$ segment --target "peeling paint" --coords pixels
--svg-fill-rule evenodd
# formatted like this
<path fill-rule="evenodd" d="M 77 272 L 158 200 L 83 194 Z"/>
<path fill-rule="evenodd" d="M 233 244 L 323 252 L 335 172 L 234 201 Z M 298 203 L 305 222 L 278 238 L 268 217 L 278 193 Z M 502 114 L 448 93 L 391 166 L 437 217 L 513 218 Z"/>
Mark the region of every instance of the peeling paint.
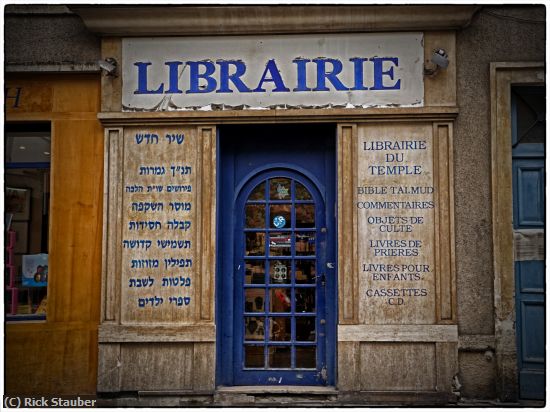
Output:
<path fill-rule="evenodd" d="M 128 112 L 147 112 L 154 111 L 158 112 L 171 111 L 231 111 L 254 110 L 278 110 L 282 111 L 287 110 L 308 109 L 312 110 L 325 109 L 364 109 L 387 108 L 396 108 L 419 107 L 423 106 L 423 100 L 416 101 L 412 104 L 407 105 L 391 104 L 373 104 L 355 105 L 350 103 L 342 104 L 308 105 L 292 105 L 284 104 L 280 105 L 258 106 L 256 107 L 243 104 L 233 106 L 233 105 L 214 103 L 203 106 L 192 106 L 182 107 L 176 106 L 169 98 L 168 103 L 164 104 L 164 98 L 152 108 L 144 108 L 123 106 L 123 111 Z"/>
<path fill-rule="evenodd" d="M 327 382 L 328 377 L 327 370 L 327 369 L 328 368 L 324 367 L 318 372 L 318 378 L 324 382 Z"/>
<path fill-rule="evenodd" d="M 452 379 L 452 385 L 451 383 L 453 393 L 458 396 L 460 397 L 460 391 L 462 387 L 462 385 L 459 380 L 458 374 L 455 374 Z"/>

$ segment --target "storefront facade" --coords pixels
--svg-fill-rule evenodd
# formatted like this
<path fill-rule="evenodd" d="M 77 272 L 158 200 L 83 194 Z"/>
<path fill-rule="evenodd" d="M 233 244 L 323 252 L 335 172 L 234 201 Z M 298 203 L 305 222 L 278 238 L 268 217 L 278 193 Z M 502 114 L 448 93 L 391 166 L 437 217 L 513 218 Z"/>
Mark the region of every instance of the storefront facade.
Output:
<path fill-rule="evenodd" d="M 103 131 L 103 162 L 95 162 L 103 171 L 102 205 L 94 202 L 94 210 L 102 211 L 102 249 L 92 248 L 101 260 L 101 273 L 91 289 L 102 287 L 100 295 L 89 299 L 98 331 L 87 350 L 97 367 L 95 387 L 89 387 L 108 405 L 169 405 L 186 404 L 249 405 L 278 402 L 310 402 L 316 404 L 452 404 L 468 398 L 493 400 L 544 399 L 544 385 L 529 395 L 522 388 L 536 388 L 544 379 L 544 349 L 535 331 L 544 321 L 544 291 L 539 284 L 544 217 L 539 206 L 513 209 L 513 205 L 531 204 L 534 192 L 543 194 L 544 158 L 539 134 L 523 145 L 512 144 L 511 114 L 518 105 L 506 97 L 511 85 L 544 86 L 544 41 L 538 23 L 532 23 L 525 37 L 536 40 L 511 64 L 487 55 L 488 63 L 471 62 L 485 48 L 467 49 L 475 30 L 502 35 L 502 22 L 474 6 L 291 6 L 127 7 L 75 6 L 70 9 L 101 42 L 100 103 L 95 116 Z M 528 308 L 517 317 L 514 266 L 531 274 L 518 284 Z M 487 106 L 479 130 L 493 131 L 480 137 L 469 130 L 476 105 Z M 544 19 L 544 10 L 526 7 L 517 24 Z M 487 157 L 475 165 L 467 154 L 477 145 Z M 538 90 L 517 90 L 524 100 L 537 102 Z M 469 97 L 480 80 L 479 91 L 491 100 Z M 47 296 L 61 295 L 52 277 Z M 21 325 L 8 325 L 8 353 L 9 339 Z M 51 260 L 57 247 L 50 233 Z M 49 311 L 44 324 L 52 326 Z"/>

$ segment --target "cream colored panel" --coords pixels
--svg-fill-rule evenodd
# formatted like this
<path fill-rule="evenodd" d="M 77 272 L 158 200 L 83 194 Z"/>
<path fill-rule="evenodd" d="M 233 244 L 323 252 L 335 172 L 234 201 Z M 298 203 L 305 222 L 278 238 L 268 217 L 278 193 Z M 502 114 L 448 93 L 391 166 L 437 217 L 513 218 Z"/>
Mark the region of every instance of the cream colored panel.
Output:
<path fill-rule="evenodd" d="M 338 389 L 345 391 L 355 391 L 360 389 L 359 383 L 360 385 L 361 368 L 359 352 L 360 346 L 360 342 L 344 342 L 340 341 L 338 344 Z"/>
<path fill-rule="evenodd" d="M 434 242 L 436 209 L 433 155 L 434 150 L 433 127 L 431 123 L 411 124 L 371 124 L 358 127 L 357 164 L 357 221 L 358 241 L 359 307 L 359 322 L 367 324 L 435 324 L 435 277 Z"/>
<path fill-rule="evenodd" d="M 105 129 L 104 184 L 104 202 L 103 209 L 104 215 L 102 257 L 102 291 L 101 318 L 102 322 L 117 322 L 120 317 L 120 302 L 119 273 L 117 269 L 120 265 L 121 253 L 121 222 L 122 218 L 121 209 L 122 194 L 121 183 L 123 147 L 123 128 Z"/>
<path fill-rule="evenodd" d="M 356 216 L 354 205 L 354 197 L 356 182 L 356 172 L 355 155 L 357 144 L 357 126 L 353 124 L 340 124 L 338 129 L 338 242 L 339 318 L 340 324 L 357 324 L 357 297 L 356 293 L 357 285 L 357 255 L 356 250 L 357 245 Z"/>
<path fill-rule="evenodd" d="M 360 351 L 360 360 L 363 372 L 361 376 L 361 390 L 376 391 L 390 390 L 394 391 L 415 390 L 436 390 L 436 345 L 432 343 L 362 343 Z"/>
<path fill-rule="evenodd" d="M 101 344 L 98 349 L 99 355 L 98 357 L 99 361 L 98 367 L 97 386 L 98 392 L 111 392 L 120 390 L 120 369 L 115 365 L 119 364 L 120 358 L 120 344 Z"/>
<path fill-rule="evenodd" d="M 213 322 L 214 316 L 214 278 L 215 272 L 216 210 L 216 130 L 212 126 L 198 127 L 198 143 L 200 154 L 200 178 L 197 182 L 197 197 L 200 192 L 200 215 L 197 219 L 197 233 L 197 245 L 196 250 L 200 251 L 200 267 L 196 266 L 196 270 L 200 275 L 200 292 L 196 293 L 198 299 L 200 295 L 200 320 Z"/>
<path fill-rule="evenodd" d="M 200 281 L 197 271 L 198 263 L 197 243 L 200 232 L 197 228 L 197 212 L 200 207 L 197 203 L 197 140 L 195 128 L 158 127 L 124 129 L 122 204 L 121 316 L 122 324 L 151 323 L 187 323 L 195 320 L 195 313 L 200 307 L 194 292 Z"/>
<path fill-rule="evenodd" d="M 215 387 L 215 377 L 216 355 L 216 343 L 194 343 L 193 384 L 194 390 L 213 390 Z"/>
<path fill-rule="evenodd" d="M 193 383 L 194 344 L 182 344 L 155 343 L 157 344 L 126 344 L 121 346 L 120 368 L 121 380 L 121 391 L 130 390 L 130 391 L 143 390 L 153 391 L 158 390 L 173 390 L 192 389 Z"/>
<path fill-rule="evenodd" d="M 426 76 L 424 84 L 425 92 L 425 106 L 456 106 L 456 72 L 457 68 L 455 31 L 426 31 L 424 38 L 424 61 L 427 68 L 434 69 L 436 66 L 431 61 L 432 56 L 435 49 L 444 49 L 448 55 L 449 64 L 447 68 L 438 70 L 435 74 Z"/>

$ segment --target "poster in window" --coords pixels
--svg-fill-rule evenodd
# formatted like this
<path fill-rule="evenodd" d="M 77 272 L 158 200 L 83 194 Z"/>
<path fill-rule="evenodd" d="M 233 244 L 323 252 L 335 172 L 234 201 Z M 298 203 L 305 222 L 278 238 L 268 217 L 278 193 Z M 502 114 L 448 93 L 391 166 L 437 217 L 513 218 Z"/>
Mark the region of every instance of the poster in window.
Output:
<path fill-rule="evenodd" d="M 27 286 L 38 287 L 47 285 L 48 273 L 48 254 L 35 254 L 31 255 L 24 255 L 22 262 L 22 282 L 23 286 Z"/>
<path fill-rule="evenodd" d="M 29 220 L 30 216 L 30 211 L 31 189 L 21 188 L 6 187 L 5 198 L 6 203 L 5 206 L 5 213 L 13 214 L 12 221 L 22 221 Z"/>

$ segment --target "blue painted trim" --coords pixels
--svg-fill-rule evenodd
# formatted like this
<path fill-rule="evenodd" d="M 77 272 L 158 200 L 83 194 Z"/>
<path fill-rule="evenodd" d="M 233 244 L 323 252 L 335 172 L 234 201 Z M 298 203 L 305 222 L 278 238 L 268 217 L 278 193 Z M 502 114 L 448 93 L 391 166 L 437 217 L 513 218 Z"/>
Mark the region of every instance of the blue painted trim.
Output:
<path fill-rule="evenodd" d="M 217 237 L 216 242 L 215 287 L 215 322 L 219 325 L 219 321 L 222 317 L 221 304 L 222 295 L 221 284 L 221 256 L 220 249 L 222 245 L 220 244 L 221 234 L 220 236 L 221 225 L 218 223 L 221 222 L 221 208 L 216 206 L 216 221 L 215 225 Z M 222 340 L 222 336 L 221 332 L 222 328 L 218 326 L 216 329 L 216 356 L 215 379 L 216 382 L 223 382 L 222 358 L 220 349 Z M 216 128 L 216 159 L 218 160 L 216 163 L 216 186 L 218 189 L 222 187 L 221 182 L 222 178 L 220 156 L 220 137 L 219 128 Z M 221 205 L 221 190 L 216 190 L 216 205 Z"/>
<path fill-rule="evenodd" d="M 539 158 L 544 157 L 545 145 L 541 143 L 525 143 L 519 145 L 513 149 L 513 155 L 514 159 L 527 158 Z"/>
<path fill-rule="evenodd" d="M 233 310 L 235 295 L 232 261 L 235 257 L 224 254 L 235 244 L 233 229 L 235 225 L 235 202 L 246 181 L 241 175 L 239 179 L 239 191 L 236 190 L 235 177 L 237 172 L 236 159 L 240 159 L 240 166 L 242 170 L 242 159 L 237 140 L 220 137 L 220 129 L 218 129 L 217 142 L 217 205 L 217 226 L 216 287 L 216 327 L 217 338 L 216 385 L 231 386 L 235 384 L 233 377 L 233 344 L 235 324 L 225 322 L 228 318 L 234 321 Z M 333 268 L 326 268 L 326 332 L 327 336 L 326 359 L 328 378 L 325 385 L 336 385 L 337 333 L 337 321 L 338 317 L 337 304 L 337 265 L 336 252 L 337 248 L 336 201 L 337 174 L 336 139 L 337 133 L 335 125 L 326 125 L 326 129 L 333 127 L 333 137 L 327 134 L 317 142 L 322 144 L 324 156 L 323 174 L 317 173 L 318 178 L 296 163 L 273 163 L 256 168 L 245 175 L 249 179 L 265 171 L 270 166 L 285 168 L 300 173 L 316 185 L 326 206 L 326 225 L 327 229 L 326 260 L 334 264 Z M 262 141 L 260 140 L 254 152 L 262 156 Z M 303 153 L 304 165 L 310 158 L 307 151 Z M 291 145 L 288 150 L 294 150 Z M 324 179 L 323 184 L 318 179 Z M 222 130 L 221 135 L 225 135 Z"/>
<path fill-rule="evenodd" d="M 46 315 L 6 315 L 6 321 L 9 322 L 28 321 L 32 320 L 33 321 L 37 321 L 46 320 Z"/>
<path fill-rule="evenodd" d="M 544 171 L 544 159 L 540 158 L 524 159 L 525 158 L 517 159 L 514 155 L 512 163 L 514 192 L 513 199 L 513 225 L 514 229 L 531 228 L 543 228 L 545 223 Z M 533 172 L 538 174 L 538 189 L 536 194 L 525 197 L 520 195 L 526 195 L 528 190 L 524 188 L 529 182 L 523 176 L 525 172 Z M 523 216 L 530 212 L 531 216 Z M 528 213 L 527 208 L 531 208 Z"/>
<path fill-rule="evenodd" d="M 338 178 L 337 172 L 338 168 L 337 146 L 337 129 L 334 127 L 333 143 L 334 141 L 334 152 L 329 151 L 325 151 L 325 159 L 326 207 L 327 237 L 327 242 L 326 261 L 333 264 L 333 268 L 325 267 L 326 272 L 327 284 L 326 288 L 327 310 L 326 318 L 327 322 L 327 334 L 333 337 L 327 341 L 327 370 L 331 372 L 328 375 L 327 385 L 335 386 L 337 381 L 337 373 L 336 360 L 338 357 L 337 333 L 338 317 L 338 261 L 337 257 L 338 243 L 338 229 L 337 220 L 338 212 L 337 208 Z"/>
<path fill-rule="evenodd" d="M 234 183 L 234 156 L 233 152 L 221 153 L 222 140 L 218 131 L 218 158 L 218 165 L 217 172 L 218 186 L 217 197 L 218 205 L 223 206 L 217 208 L 217 275 L 216 279 L 217 303 L 217 364 L 218 374 L 217 385 L 224 385 L 229 386 L 233 385 L 233 375 L 232 371 L 233 357 L 232 347 L 233 337 L 233 327 L 226 324 L 226 319 L 233 319 L 233 277 L 232 258 L 228 253 L 229 245 L 233 245 L 233 237 L 234 215 L 232 205 L 227 205 L 225 201 L 233 191 Z"/>
<path fill-rule="evenodd" d="M 6 169 L 49 169 L 51 164 L 50 162 L 19 162 L 17 163 L 6 163 L 5 166 Z"/>

